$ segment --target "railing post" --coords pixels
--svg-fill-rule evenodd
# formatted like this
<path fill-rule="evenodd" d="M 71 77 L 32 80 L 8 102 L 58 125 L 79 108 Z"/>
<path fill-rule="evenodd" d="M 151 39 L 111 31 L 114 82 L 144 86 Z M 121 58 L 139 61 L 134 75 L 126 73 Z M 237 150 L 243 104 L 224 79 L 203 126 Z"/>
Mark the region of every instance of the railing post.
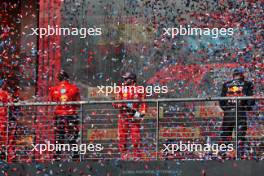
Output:
<path fill-rule="evenodd" d="M 235 106 L 236 104 L 235 113 L 235 128 L 236 126 L 235 130 L 236 129 L 235 133 L 236 131 L 236 160 L 238 160 L 238 99 L 236 96 L 235 101 Z"/>
<path fill-rule="evenodd" d="M 159 102 L 158 100 L 156 106 L 157 110 L 156 125 L 156 160 L 158 160 L 159 150 L 159 112 L 160 114 L 159 109 Z"/>
<path fill-rule="evenodd" d="M 81 104 L 80 107 L 80 146 L 83 142 L 83 104 Z M 80 157 L 80 161 L 82 161 L 82 154 L 80 154 L 79 157 Z"/>
<path fill-rule="evenodd" d="M 33 118 L 34 122 L 33 120 L 33 125 L 30 125 L 34 127 L 33 130 L 34 128 L 33 144 L 36 145 L 36 125 L 37 121 L 36 123 L 37 119 L 37 111 L 38 113 L 37 108 L 37 106 L 32 106 L 32 111 L 34 114 Z M 36 159 L 36 153 L 34 150 L 32 156 L 33 154 L 32 159 L 35 163 Z M 54 136 L 56 135 L 54 131 Z M 30 110 L 30 107 L 27 108 Z M 54 122 L 53 125 L 54 127 Z M 53 138 L 55 139 L 55 137 Z M 55 144 L 55 140 L 54 141 Z"/>
<path fill-rule="evenodd" d="M 10 106 L 7 106 L 7 114 L 6 129 L 6 139 L 5 143 L 6 145 L 5 146 L 6 150 L 6 154 L 5 157 L 7 163 L 8 161 L 8 154 L 9 140 L 9 126 L 10 112 Z"/>

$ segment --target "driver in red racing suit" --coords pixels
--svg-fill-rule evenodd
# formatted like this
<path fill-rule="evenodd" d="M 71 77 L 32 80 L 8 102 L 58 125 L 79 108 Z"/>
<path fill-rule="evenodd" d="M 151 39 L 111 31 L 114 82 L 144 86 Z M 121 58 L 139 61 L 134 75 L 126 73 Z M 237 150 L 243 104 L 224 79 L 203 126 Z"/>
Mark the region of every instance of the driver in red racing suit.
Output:
<path fill-rule="evenodd" d="M 59 143 L 60 144 L 77 144 L 79 129 L 79 120 L 78 116 L 79 106 L 77 105 L 58 105 L 55 109 L 55 117 L 56 115 L 55 124 L 56 128 L 55 129 L 55 141 Z M 80 101 L 80 95 L 79 88 L 75 85 L 70 83 L 69 81 L 69 77 L 67 73 L 63 71 L 61 71 L 58 76 L 58 80 L 60 81 L 57 86 L 51 87 L 50 90 L 50 100 L 56 102 Z M 74 159 L 75 159 L 79 158 L 78 153 L 79 152 L 75 152 L 70 156 Z M 56 159 L 60 159 L 61 151 L 57 151 L 55 157 Z"/>
<path fill-rule="evenodd" d="M 6 155 L 6 151 L 11 153 L 12 149 L 12 146 L 8 146 L 14 144 L 13 143 L 14 137 L 12 130 L 8 137 L 7 131 L 7 126 L 8 122 L 11 128 L 11 123 L 9 122 L 8 115 L 9 112 L 7 107 L 0 106 L 0 145 L 2 146 L 0 149 L 0 160 L 1 160 L 5 159 Z M 0 80 L 0 103 L 4 104 L 11 103 L 12 101 L 12 99 L 9 93 L 6 91 L 2 89 L 3 83 L 4 82 L 1 78 Z M 6 148 L 8 147 L 8 149 L 3 149 L 3 145 Z M 8 138 L 8 142 L 7 140 L 7 136 Z M 8 162 L 10 158 L 8 158 Z M 11 110 L 11 108 L 8 109 Z"/>
<path fill-rule="evenodd" d="M 140 128 L 140 122 L 142 121 L 146 111 L 146 103 L 117 103 L 112 105 L 119 110 L 118 121 L 118 135 L 119 143 L 118 145 L 122 160 L 128 160 L 128 140 L 130 137 L 132 141 L 133 151 L 133 157 L 135 160 L 140 159 L 141 155 L 140 148 L 141 143 Z M 127 72 L 121 77 L 124 79 L 122 87 L 119 93 L 116 98 L 118 100 L 133 100 L 135 99 L 140 100 L 144 99 L 144 93 L 139 93 L 138 88 L 136 85 L 136 79 L 137 79 L 135 74 L 131 72 Z"/>

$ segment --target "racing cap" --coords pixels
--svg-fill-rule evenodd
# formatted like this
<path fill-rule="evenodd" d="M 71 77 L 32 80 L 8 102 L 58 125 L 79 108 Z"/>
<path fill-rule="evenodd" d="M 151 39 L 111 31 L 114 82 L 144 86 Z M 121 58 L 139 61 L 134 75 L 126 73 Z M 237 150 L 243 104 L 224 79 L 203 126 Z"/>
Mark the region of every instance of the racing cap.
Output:
<path fill-rule="evenodd" d="M 245 69 L 242 67 L 238 68 L 236 68 L 233 73 L 233 75 L 244 74 L 245 73 Z"/>

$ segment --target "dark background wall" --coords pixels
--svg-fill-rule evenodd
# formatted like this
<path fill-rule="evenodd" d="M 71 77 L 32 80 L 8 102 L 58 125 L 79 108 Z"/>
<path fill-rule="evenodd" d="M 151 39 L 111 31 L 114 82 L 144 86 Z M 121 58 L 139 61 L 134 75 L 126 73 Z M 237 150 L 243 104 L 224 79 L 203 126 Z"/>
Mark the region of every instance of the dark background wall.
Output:
<path fill-rule="evenodd" d="M 35 94 L 36 69 L 37 51 L 37 36 L 29 35 L 32 27 L 37 27 L 37 19 L 38 15 L 37 8 L 37 2 L 33 0 L 23 1 L 18 0 L 16 1 L 1 0 L 0 17 L 1 21 L 0 36 L 1 34 L 0 49 L 0 75 L 5 81 L 4 89 L 8 90 L 14 97 L 19 97 L 22 99 L 32 99 Z"/>
<path fill-rule="evenodd" d="M 0 18 L 1 22 L 0 31 L 1 38 L 0 47 L 0 76 L 4 81 L 4 89 L 5 89 L 14 94 L 17 94 L 19 88 L 18 79 L 20 75 L 19 71 L 20 57 L 19 52 L 20 54 L 20 35 L 16 35 L 19 34 L 21 30 L 20 25 L 20 19 L 19 15 L 21 11 L 21 4 L 19 3 L 15 3 L 7 1 L 2 1 L 4 2 L 1 2 Z"/>
<path fill-rule="evenodd" d="M 226 1 L 198 1 L 186 0 L 176 1 L 168 0 L 162 1 L 146 0 L 142 1 L 126 0 L 119 1 L 67 0 L 62 4 L 62 26 L 67 27 L 71 26 L 84 27 L 101 27 L 103 32 L 102 36 L 82 39 L 77 36 L 68 36 L 62 37 L 62 67 L 69 71 L 81 87 L 102 85 L 108 85 L 118 81 L 121 73 L 127 70 L 131 70 L 137 73 L 141 84 L 167 84 L 171 93 L 159 96 L 173 97 L 190 97 L 213 96 L 219 95 L 222 83 L 231 78 L 232 72 L 234 68 L 242 66 L 246 67 L 248 79 L 255 82 L 257 94 L 263 93 L 263 36 L 261 36 L 261 23 L 263 16 L 261 5 L 261 1 Z M 214 39 L 210 36 L 178 36 L 173 39 L 162 37 L 162 27 L 175 27 L 189 24 L 193 27 L 227 27 L 234 27 L 234 36 L 225 36 Z M 85 90 L 82 96 L 86 96 Z"/>
<path fill-rule="evenodd" d="M 141 1 L 129 0 L 120 0 L 116 1 L 108 0 L 99 1 L 91 0 L 65 0 L 59 6 L 57 2 L 52 2 L 60 8 L 58 13 L 55 8 L 49 8 L 50 1 L 44 1 L 50 11 L 40 12 L 46 14 L 49 24 L 56 22 L 59 14 L 61 19 L 61 27 L 101 27 L 103 34 L 99 36 L 91 36 L 83 39 L 78 36 L 61 36 L 60 45 L 56 45 L 56 50 L 60 49 L 62 53 L 60 58 L 52 59 L 47 63 L 55 63 L 55 60 L 60 59 L 62 64 L 62 68 L 68 71 L 76 82 L 82 89 L 82 98 L 87 98 L 87 88 L 91 86 L 108 85 L 118 81 L 123 71 L 132 70 L 138 74 L 140 84 L 162 84 L 168 86 L 170 93 L 159 96 L 166 97 L 190 97 L 213 96 L 219 95 L 222 83 L 231 78 L 233 69 L 243 65 L 247 71 L 247 78 L 255 83 L 256 94 L 263 94 L 263 73 L 264 69 L 263 62 L 263 41 L 262 28 L 263 10 L 261 1 L 254 1 L 244 0 L 240 2 L 228 0 L 212 1 L 182 0 L 178 1 L 168 0 L 145 0 Z M 48 68 L 44 71 L 38 70 L 37 53 L 41 57 L 47 53 L 54 53 L 54 43 L 48 38 L 44 49 L 38 50 L 38 37 L 30 35 L 32 27 L 37 27 L 39 22 L 39 2 L 31 0 L 27 1 L 9 1 L 1 0 L 1 53 L 6 49 L 8 50 L 7 58 L 1 54 L 1 75 L 8 79 L 10 86 L 6 86 L 12 93 L 19 92 L 26 99 L 34 98 L 38 74 L 49 83 L 37 87 L 48 87 L 55 83 L 55 73 L 52 68 Z M 233 36 L 225 36 L 214 39 L 210 36 L 178 36 L 173 39 L 162 36 L 162 27 L 176 27 L 189 25 L 193 27 L 233 27 L 235 31 Z M 3 27 L 8 24 L 12 27 L 10 32 L 4 38 Z M 45 97 L 48 91 L 44 91 L 40 95 Z"/>

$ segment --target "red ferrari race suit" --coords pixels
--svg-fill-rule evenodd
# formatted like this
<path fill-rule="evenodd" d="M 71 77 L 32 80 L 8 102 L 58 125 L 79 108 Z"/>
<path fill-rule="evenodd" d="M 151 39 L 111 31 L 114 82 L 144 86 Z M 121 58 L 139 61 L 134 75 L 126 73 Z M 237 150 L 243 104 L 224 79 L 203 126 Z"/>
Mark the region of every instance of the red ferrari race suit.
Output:
<path fill-rule="evenodd" d="M 9 134 L 9 137 L 7 141 L 7 124 L 9 120 L 8 118 L 8 107 L 0 107 L 0 142 L 1 146 L 5 146 L 6 148 L 6 149 L 0 148 L 1 156 L 0 160 L 1 159 L 6 159 L 1 157 L 5 157 L 5 151 L 3 150 L 6 150 L 8 146 L 9 145 L 13 142 L 14 138 L 14 135 Z M 0 103 L 2 103 L 4 104 L 12 102 L 12 99 L 8 92 L 1 89 L 0 90 Z M 12 147 L 9 147 L 8 152 L 13 149 L 12 148 Z M 9 108 L 10 111 L 12 109 L 10 108 Z"/>
<path fill-rule="evenodd" d="M 78 114 L 79 106 L 77 105 L 58 105 L 55 109 L 55 117 L 56 115 L 55 124 L 55 141 L 60 144 L 76 144 L 78 139 L 79 127 L 79 121 Z M 72 84 L 67 81 L 61 81 L 58 85 L 50 88 L 50 100 L 54 102 L 62 102 L 79 101 L 80 99 L 80 93 L 78 88 L 76 85 Z M 76 158 L 78 158 L 78 152 L 74 152 L 71 156 L 71 157 Z M 61 153 L 61 151 L 57 151 L 56 154 L 56 158 L 59 159 L 58 157 Z"/>
<path fill-rule="evenodd" d="M 58 102 L 62 102 L 79 101 L 80 99 L 80 94 L 79 89 L 76 85 L 72 84 L 67 81 L 62 81 L 56 86 L 50 88 L 50 97 L 51 101 Z M 55 111 L 55 115 L 58 116 L 66 116 L 77 115 L 78 113 L 79 106 L 77 105 L 60 105 L 56 107 Z"/>
<path fill-rule="evenodd" d="M 136 102 L 138 103 L 122 103 L 112 104 L 115 108 L 119 109 L 118 122 L 118 135 L 119 143 L 118 145 L 122 160 L 126 160 L 128 156 L 128 139 L 132 139 L 133 151 L 133 157 L 136 158 L 140 158 L 141 154 L 140 149 L 141 142 L 140 129 L 140 122 L 144 119 L 139 115 L 141 114 L 145 114 L 146 110 L 146 103 L 140 103 Z M 115 99 L 120 100 L 133 100 L 135 99 L 140 100 L 144 99 L 144 94 L 142 93 L 138 93 L 138 86 L 135 86 L 135 89 L 122 89 Z"/>

